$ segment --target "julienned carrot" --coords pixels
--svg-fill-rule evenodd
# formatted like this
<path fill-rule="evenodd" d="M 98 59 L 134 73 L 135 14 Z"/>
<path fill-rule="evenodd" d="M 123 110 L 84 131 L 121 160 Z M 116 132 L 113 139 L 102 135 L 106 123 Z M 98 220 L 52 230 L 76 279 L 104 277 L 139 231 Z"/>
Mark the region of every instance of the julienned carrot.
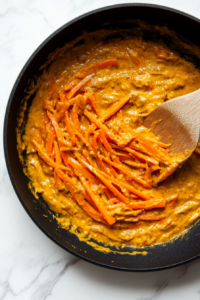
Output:
<path fill-rule="evenodd" d="M 131 94 L 127 96 L 126 97 L 115 104 L 114 104 L 108 112 L 109 113 L 105 114 L 104 115 L 101 119 L 101 122 L 104 123 L 105 121 L 106 120 L 116 113 L 118 111 L 129 101 L 133 98 L 133 95 Z"/>
<path fill-rule="evenodd" d="M 71 144 L 65 140 L 64 139 L 63 133 L 61 129 L 55 119 L 53 115 L 48 112 L 47 113 L 47 114 L 49 118 L 50 119 L 53 126 L 55 130 L 58 141 L 64 145 L 68 147 L 71 147 Z"/>
<path fill-rule="evenodd" d="M 68 132 L 71 139 L 72 147 L 76 144 L 76 140 L 73 129 L 72 129 L 69 118 L 68 112 L 65 112 L 65 114 L 64 118 L 67 131 Z"/>
<path fill-rule="evenodd" d="M 93 150 L 97 158 L 98 154 L 97 139 L 99 135 L 99 134 L 98 130 L 97 132 L 95 132 L 92 142 Z"/>
<path fill-rule="evenodd" d="M 82 152 L 85 158 L 92 166 L 96 167 L 96 164 L 95 163 L 90 156 L 89 152 L 87 151 L 89 150 L 83 149 Z"/>
<path fill-rule="evenodd" d="M 109 59 L 108 59 L 98 62 L 97 63 L 87 67 L 85 67 L 77 71 L 77 73 L 75 75 L 76 78 L 83 78 L 89 74 L 90 73 L 95 72 L 99 69 L 107 68 L 109 67 L 113 67 L 117 65 L 117 61 L 116 58 L 111 58 Z"/>
<path fill-rule="evenodd" d="M 156 140 L 149 139 L 152 143 L 156 144 L 160 147 L 166 149 L 169 147 L 170 147 L 171 144 L 165 144 Z"/>
<path fill-rule="evenodd" d="M 129 185 L 129 184 L 119 180 L 120 179 L 116 179 L 111 177 L 106 174 L 101 174 L 106 178 L 112 182 L 112 183 L 116 185 L 120 188 L 123 187 L 135 195 L 141 198 L 142 199 L 146 200 L 150 199 L 150 197 L 149 193 L 142 191 L 139 190 L 135 188 L 131 185 Z"/>
<path fill-rule="evenodd" d="M 143 137 L 141 136 L 137 136 L 136 139 L 138 142 L 142 144 L 142 146 L 146 148 L 149 153 L 157 158 L 162 162 L 164 163 L 168 163 L 169 161 L 169 156 L 167 151 L 161 148 L 158 148 L 157 145 L 149 141 Z"/>
<path fill-rule="evenodd" d="M 75 130 L 80 130 L 80 122 L 78 118 L 78 109 L 79 105 L 80 104 L 76 103 L 73 105 L 71 117 L 72 118 L 73 126 Z"/>
<path fill-rule="evenodd" d="M 145 221 L 158 221 L 163 219 L 167 216 L 161 216 L 163 215 L 158 216 L 146 214 L 142 214 L 144 215 L 138 216 L 139 221 L 140 220 Z"/>
<path fill-rule="evenodd" d="M 131 157 L 127 154 L 125 153 L 121 153 L 114 151 L 114 155 L 118 157 L 123 160 L 126 160 L 131 161 L 129 160 L 133 161 L 131 159 L 133 158 Z"/>
<path fill-rule="evenodd" d="M 62 89 L 66 92 L 67 92 L 71 90 L 76 84 L 75 81 L 72 81 L 72 82 L 65 84 L 64 88 Z"/>
<path fill-rule="evenodd" d="M 129 202 L 129 199 L 125 198 L 112 184 L 110 181 L 105 178 L 102 174 L 103 173 L 97 170 L 97 169 L 90 165 L 86 162 L 79 156 L 77 156 L 78 159 L 81 164 L 87 168 L 101 180 L 107 188 L 109 188 L 113 193 L 115 195 L 123 202 L 126 204 L 130 203 Z"/>
<path fill-rule="evenodd" d="M 100 130 L 99 133 L 99 137 L 103 144 L 106 149 L 111 155 L 115 153 L 114 152 L 112 148 L 106 138 L 102 130 Z"/>
<path fill-rule="evenodd" d="M 65 165 L 65 166 L 69 168 L 69 175 L 71 176 L 75 176 L 75 173 L 72 167 L 68 164 L 68 160 L 69 156 L 65 151 L 60 151 L 61 156 Z"/>
<path fill-rule="evenodd" d="M 117 142 L 118 139 L 117 138 L 105 125 L 100 122 L 102 121 L 97 120 L 87 109 L 86 111 L 85 109 L 84 114 L 90 121 L 90 122 L 95 124 L 98 128 L 102 129 L 102 130 L 106 136 L 107 136 L 112 140 Z"/>
<path fill-rule="evenodd" d="M 96 158 L 96 161 L 99 168 L 101 170 L 109 175 L 110 175 L 111 172 L 116 179 L 117 175 L 117 174 L 114 169 L 110 168 L 109 166 L 105 166 L 103 162 L 102 161 L 101 157 L 99 155 L 98 151 L 97 140 L 99 136 L 100 131 L 96 131 L 93 138 L 93 150 L 95 154 Z"/>
<path fill-rule="evenodd" d="M 80 95 L 79 95 L 75 97 L 69 101 L 67 101 L 57 113 L 55 117 L 56 122 L 59 122 L 68 108 L 72 105 L 73 105 L 77 102 L 78 98 Z"/>
<path fill-rule="evenodd" d="M 150 168 L 147 163 L 146 170 L 146 179 L 149 184 L 152 184 L 152 181 L 151 170 Z"/>
<path fill-rule="evenodd" d="M 100 213 L 93 208 L 82 196 L 74 191 L 74 183 L 72 179 L 60 170 L 59 169 L 55 169 L 55 170 L 58 175 L 63 181 L 66 185 L 68 189 L 74 198 L 77 202 L 86 212 L 89 215 L 94 219 L 99 222 L 106 223 L 104 219 L 100 214 Z"/>
<path fill-rule="evenodd" d="M 137 66 L 139 66 L 141 62 L 141 61 L 138 57 L 138 52 L 131 51 L 128 47 L 127 50 L 127 51 L 130 57 L 134 62 Z"/>
<path fill-rule="evenodd" d="M 62 164 L 62 159 L 60 153 L 60 151 L 58 145 L 56 141 L 54 141 L 54 149 L 55 153 L 56 163 L 60 165 Z"/>
<path fill-rule="evenodd" d="M 50 156 L 52 152 L 53 147 L 54 137 L 55 131 L 52 125 L 51 125 L 50 129 L 47 135 L 46 144 L 46 151 L 47 155 L 49 155 Z"/>
<path fill-rule="evenodd" d="M 76 131 L 74 133 L 77 138 L 84 144 L 86 145 L 86 147 L 90 150 L 88 151 L 93 151 L 93 149 L 89 143 L 83 136 L 80 132 Z"/>
<path fill-rule="evenodd" d="M 164 208 L 166 205 L 166 200 L 162 199 L 158 200 L 155 200 L 141 201 L 133 203 L 129 205 L 128 204 L 129 208 L 134 209 L 143 209 L 150 210 L 156 208 Z"/>
<path fill-rule="evenodd" d="M 94 184 L 99 185 L 98 179 L 96 179 L 94 175 L 85 168 L 80 165 L 76 160 L 72 158 L 68 158 L 68 162 L 73 168 L 76 173 L 76 170 L 80 173 L 92 183 L 90 184 Z"/>
<path fill-rule="evenodd" d="M 169 206 L 170 209 L 174 204 L 177 199 L 178 199 L 179 195 L 180 194 L 177 194 L 172 197 L 169 197 L 171 198 L 167 201 L 170 201 Z"/>
<path fill-rule="evenodd" d="M 98 109 L 96 103 L 95 95 L 94 94 L 90 92 L 91 93 L 86 93 L 86 96 L 91 106 L 96 114 L 99 115 L 98 113 Z"/>
<path fill-rule="evenodd" d="M 44 101 L 43 108 L 53 113 L 54 111 L 54 106 L 52 101 L 45 99 Z"/>
<path fill-rule="evenodd" d="M 125 188 L 132 193 L 137 196 L 141 198 L 142 199 L 146 200 L 150 199 L 150 197 L 149 193 L 141 191 L 128 184 L 127 183 L 111 177 L 108 175 L 104 173 L 100 172 L 102 175 L 103 176 L 114 184 L 118 186 L 119 188 L 123 187 Z"/>
<path fill-rule="evenodd" d="M 126 175 L 133 179 L 134 181 L 147 188 L 151 188 L 151 185 L 148 183 L 144 181 L 138 177 L 130 171 L 126 169 L 123 165 L 119 164 L 117 164 L 113 162 L 109 159 L 105 157 L 102 157 L 102 161 L 103 160 L 110 164 L 119 170 Z"/>
<path fill-rule="evenodd" d="M 74 97 L 83 86 L 89 82 L 94 75 L 95 74 L 90 74 L 92 75 L 89 75 L 86 77 L 80 82 L 79 83 L 78 85 L 73 88 L 72 89 L 68 94 L 67 96 L 68 100 L 69 100 Z"/>
<path fill-rule="evenodd" d="M 67 99 L 67 95 L 62 93 L 59 94 L 60 100 L 62 103 L 65 103 Z"/>
<path fill-rule="evenodd" d="M 146 165 L 141 163 L 140 163 L 130 160 L 125 159 L 125 161 L 122 156 L 123 162 L 125 163 L 136 168 L 139 168 L 146 169 Z M 128 158 L 130 159 L 130 157 Z"/>
<path fill-rule="evenodd" d="M 86 178 L 79 176 L 81 177 L 79 177 L 82 184 L 89 196 L 92 200 L 95 205 L 101 214 L 108 223 L 110 225 L 114 224 L 116 222 L 115 218 L 110 215 L 104 206 L 104 204 L 102 204 L 99 198 L 99 196 L 95 195 L 91 189 L 89 185 L 85 179 Z"/>
<path fill-rule="evenodd" d="M 108 148 L 110 150 L 109 154 L 110 152 L 112 153 L 114 152 L 111 147 L 107 140 L 104 135 L 105 141 L 104 147 L 101 147 L 101 151 L 103 156 L 108 157 L 109 157 L 109 155 L 107 151 Z M 119 174 L 117 172 L 111 165 L 107 164 L 107 168 L 109 169 L 109 173 L 111 173 L 111 174 L 114 178 L 118 178 Z M 118 157 L 114 156 L 113 157 L 113 161 L 118 163 Z M 107 149 L 103 148 L 105 147 L 105 144 L 107 147 Z M 121 163 L 120 160 L 119 163 Z M 108 142 L 108 145 L 106 145 L 107 144 Z M 99 141 L 100 143 L 100 140 Z M 101 141 L 102 143 L 102 140 Z"/>
<path fill-rule="evenodd" d="M 56 141 L 54 141 L 54 147 L 55 155 L 56 163 L 60 165 L 62 164 L 62 159 L 60 153 L 60 151 L 58 145 Z M 64 186 L 63 187 L 62 181 L 59 177 L 55 171 L 54 172 L 55 180 L 57 189 L 59 190 L 57 191 L 63 190 Z"/>
<path fill-rule="evenodd" d="M 66 167 L 62 165 L 60 165 L 56 163 L 49 157 L 45 151 L 46 150 L 43 150 L 40 144 L 39 144 L 34 140 L 32 140 L 32 142 L 41 158 L 48 164 L 52 167 L 55 168 L 57 168 L 68 171 L 70 170 Z"/>
<path fill-rule="evenodd" d="M 173 163 L 172 165 L 168 167 L 162 172 L 161 173 L 157 179 L 153 181 L 156 183 L 156 184 L 164 180 L 172 174 L 178 167 L 178 163 Z"/>
<path fill-rule="evenodd" d="M 159 165 L 159 161 L 153 158 L 143 154 L 128 147 L 126 147 L 122 149 L 130 153 L 134 156 L 143 161 L 147 162 L 148 164 L 155 165 Z"/>
<path fill-rule="evenodd" d="M 50 157 L 54 162 L 55 158 L 55 153 L 53 148 L 52 150 L 52 153 L 51 153 Z"/>

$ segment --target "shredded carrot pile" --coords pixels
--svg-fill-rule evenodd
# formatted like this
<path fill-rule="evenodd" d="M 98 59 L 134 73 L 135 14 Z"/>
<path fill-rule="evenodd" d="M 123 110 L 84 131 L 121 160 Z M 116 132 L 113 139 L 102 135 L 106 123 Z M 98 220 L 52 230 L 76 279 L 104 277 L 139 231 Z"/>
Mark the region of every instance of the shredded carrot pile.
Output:
<path fill-rule="evenodd" d="M 56 91 L 56 82 L 52 87 L 44 102 L 44 107 L 48 121 L 46 128 L 46 142 L 44 146 L 37 139 L 32 142 L 38 154 L 54 171 L 55 184 L 59 192 L 67 188 L 73 198 L 84 211 L 96 221 L 115 226 L 121 222 L 156 221 L 166 218 L 162 212 L 158 215 L 152 214 L 150 210 L 166 207 L 166 200 L 159 198 L 154 194 L 152 187 L 154 181 L 160 182 L 159 176 L 166 178 L 173 169 L 169 167 L 170 161 L 168 146 L 154 139 L 146 137 L 136 130 L 128 131 L 129 138 L 125 139 L 118 133 L 109 128 L 107 121 L 115 116 L 130 100 L 134 100 L 134 95 L 130 94 L 116 103 L 103 115 L 99 111 L 91 84 L 97 70 L 104 68 L 112 68 L 117 66 L 117 61 L 114 57 L 83 68 L 77 71 L 74 76 L 65 85 L 62 91 L 57 94 L 58 102 L 52 101 L 53 95 Z M 171 207 L 178 197 L 177 195 L 170 202 Z M 161 174 L 160 169 L 164 167 L 165 172 Z"/>

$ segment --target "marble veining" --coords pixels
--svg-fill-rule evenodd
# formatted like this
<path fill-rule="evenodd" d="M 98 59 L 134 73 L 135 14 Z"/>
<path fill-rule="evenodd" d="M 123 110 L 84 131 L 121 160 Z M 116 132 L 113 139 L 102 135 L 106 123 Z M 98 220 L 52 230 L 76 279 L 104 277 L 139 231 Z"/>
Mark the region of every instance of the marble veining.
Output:
<path fill-rule="evenodd" d="M 177 268 L 163 271 L 147 273 L 132 273 L 115 271 L 95 266 L 79 259 L 66 252 L 51 241 L 38 229 L 28 216 L 18 200 L 13 189 L 6 169 L 2 142 L 0 152 L 0 300 L 44 300 L 71 299 L 75 300 L 84 299 L 93 299 L 98 300 L 103 299 L 116 300 L 120 299 L 133 300 L 173 300 L 177 299 L 188 300 L 200 300 L 200 260 L 195 261 Z M 138 2 L 140 1 L 88 0 L 0 0 L 0 98 L 1 142 L 3 138 L 3 120 L 8 98 L 15 80 L 25 62 L 42 41 L 54 31 L 67 22 L 81 14 L 97 8 L 122 2 Z M 175 0 L 158 0 L 154 3 L 176 8 L 200 18 L 200 0 L 189 1 Z M 151 0 L 142 1 L 139 2 L 151 3 Z"/>

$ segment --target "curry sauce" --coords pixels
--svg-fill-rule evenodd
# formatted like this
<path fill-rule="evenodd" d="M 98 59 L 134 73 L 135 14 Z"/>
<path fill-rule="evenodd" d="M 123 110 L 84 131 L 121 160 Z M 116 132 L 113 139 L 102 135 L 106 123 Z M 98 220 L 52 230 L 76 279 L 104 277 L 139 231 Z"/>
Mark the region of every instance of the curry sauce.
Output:
<path fill-rule="evenodd" d="M 80 40 L 72 42 L 50 55 L 48 65 L 44 65 L 43 73 L 29 91 L 29 95 L 34 94 L 34 98 L 29 109 L 23 132 L 18 129 L 25 119 L 24 114 L 28 106 L 21 110 L 17 132 L 18 136 L 18 149 L 26 174 L 30 178 L 30 188 L 36 196 L 40 193 L 54 213 L 60 226 L 77 235 L 81 240 L 89 242 L 95 240 L 106 245 L 143 247 L 166 242 L 182 233 L 196 222 L 200 216 L 200 194 L 199 190 L 200 172 L 200 158 L 197 151 L 180 167 L 169 153 L 169 145 L 164 145 L 147 129 L 143 127 L 144 118 L 153 110 L 166 101 L 194 91 L 200 88 L 200 71 L 191 60 L 184 57 L 178 51 L 170 49 L 161 38 L 156 40 L 146 39 L 140 31 L 135 34 L 129 30 L 128 34 L 122 30 L 120 37 L 112 36 L 110 30 L 101 30 L 95 33 L 85 34 Z M 190 47 L 184 44 L 188 52 Z M 21 157 L 25 154 L 26 160 Z"/>

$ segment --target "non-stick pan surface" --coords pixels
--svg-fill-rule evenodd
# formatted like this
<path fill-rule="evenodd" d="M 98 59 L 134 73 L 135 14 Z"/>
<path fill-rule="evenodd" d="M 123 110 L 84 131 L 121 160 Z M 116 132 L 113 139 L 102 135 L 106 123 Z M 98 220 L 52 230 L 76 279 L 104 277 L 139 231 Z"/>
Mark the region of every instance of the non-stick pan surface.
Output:
<path fill-rule="evenodd" d="M 130 271 L 150 271 L 173 267 L 200 257 L 200 222 L 193 226 L 191 230 L 187 233 L 187 237 L 181 238 L 165 245 L 158 245 L 144 249 L 148 251 L 147 256 L 139 255 L 132 255 L 116 253 L 111 252 L 107 254 L 97 251 L 86 243 L 81 241 L 74 235 L 63 229 L 58 226 L 56 221 L 52 217 L 44 203 L 36 200 L 28 188 L 28 178 L 24 175 L 21 163 L 19 161 L 16 145 L 17 144 L 15 130 L 17 118 L 17 114 L 29 78 L 36 74 L 39 68 L 45 61 L 48 55 L 58 47 L 73 39 L 78 36 L 83 29 L 91 28 L 94 30 L 99 27 L 101 23 L 122 21 L 129 19 L 141 19 L 153 25 L 161 25 L 165 24 L 179 34 L 189 39 L 195 44 L 200 44 L 200 20 L 179 11 L 161 6 L 145 4 L 122 4 L 98 9 L 83 15 L 69 22 L 55 32 L 42 43 L 28 60 L 18 77 L 11 92 L 6 111 L 4 126 L 4 149 L 6 162 L 9 175 L 15 191 L 24 208 L 35 223 L 47 236 L 60 246 L 69 252 L 89 262 L 102 266 L 114 269 Z M 131 251 L 127 248 L 121 251 Z M 134 249 L 137 251 L 143 251 L 140 249 Z M 43 215 L 49 216 L 45 219 Z"/>

